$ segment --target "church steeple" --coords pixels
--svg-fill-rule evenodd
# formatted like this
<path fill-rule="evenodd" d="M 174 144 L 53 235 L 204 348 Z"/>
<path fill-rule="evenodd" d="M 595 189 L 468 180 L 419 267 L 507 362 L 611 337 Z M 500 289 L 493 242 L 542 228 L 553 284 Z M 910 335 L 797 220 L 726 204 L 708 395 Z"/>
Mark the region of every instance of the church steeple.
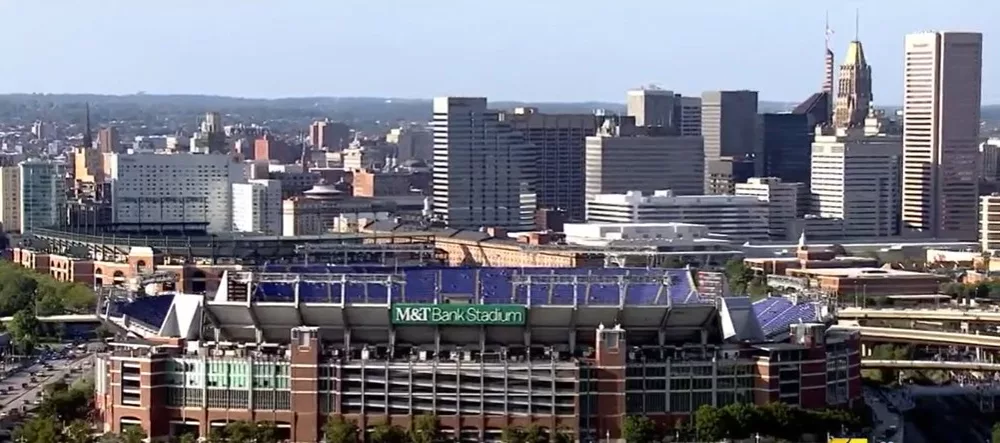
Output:
<path fill-rule="evenodd" d="M 89 102 L 85 103 L 85 128 L 83 136 L 83 146 L 85 149 L 89 149 L 93 148 L 93 143 L 91 129 Z"/>

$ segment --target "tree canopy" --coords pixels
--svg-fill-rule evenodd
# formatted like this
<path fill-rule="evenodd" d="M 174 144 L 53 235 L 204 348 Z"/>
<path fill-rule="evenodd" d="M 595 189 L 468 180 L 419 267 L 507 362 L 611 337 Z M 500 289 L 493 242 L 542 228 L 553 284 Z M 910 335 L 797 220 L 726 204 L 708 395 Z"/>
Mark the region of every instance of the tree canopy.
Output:
<path fill-rule="evenodd" d="M 0 316 L 12 316 L 14 320 L 7 325 L 12 341 L 20 354 L 30 354 L 42 337 L 52 335 L 57 330 L 52 327 L 47 328 L 37 321 L 36 316 L 82 313 L 92 312 L 95 306 L 96 298 L 92 290 L 81 284 L 55 281 L 51 276 L 26 269 L 12 263 L 0 261 Z"/>
<path fill-rule="evenodd" d="M 751 438 L 756 435 L 790 441 L 801 441 L 805 435 L 839 435 L 845 433 L 859 432 L 870 425 L 870 415 L 865 411 L 852 411 L 836 409 L 806 410 L 795 408 L 783 403 L 771 403 L 763 405 L 743 404 L 738 403 L 720 407 L 703 405 L 693 415 L 689 423 L 675 423 L 673 429 L 661 427 L 645 416 L 627 416 L 623 428 L 623 439 L 629 443 L 662 441 L 666 438 L 678 438 L 682 441 L 715 441 Z"/>
<path fill-rule="evenodd" d="M 734 258 L 725 263 L 724 273 L 726 277 L 730 292 L 734 295 L 748 295 L 752 297 L 761 297 L 767 295 L 769 289 L 766 282 L 766 278 L 755 274 L 753 270 L 746 266 L 743 260 L 739 258 Z"/>

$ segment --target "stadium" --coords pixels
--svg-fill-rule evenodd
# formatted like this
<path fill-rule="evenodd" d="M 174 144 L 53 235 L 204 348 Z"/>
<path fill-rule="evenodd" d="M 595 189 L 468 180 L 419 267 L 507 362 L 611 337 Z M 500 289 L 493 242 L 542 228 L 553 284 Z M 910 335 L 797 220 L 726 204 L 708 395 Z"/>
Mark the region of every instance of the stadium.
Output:
<path fill-rule="evenodd" d="M 267 265 L 226 272 L 214 294 L 167 293 L 154 296 L 108 296 L 100 302 L 101 318 L 124 331 L 96 364 L 98 403 L 107 432 L 140 424 L 153 439 L 190 433 L 207 437 L 211 429 L 239 419 L 275 422 L 282 438 L 298 442 L 320 441 L 322 424 L 331 416 L 342 416 L 366 431 L 383 422 L 407 427 L 418 414 L 436 414 L 444 435 L 457 441 L 498 441 L 505 427 L 533 425 L 574 434 L 581 442 L 621 438 L 625 416 L 644 415 L 670 427 L 704 404 L 784 402 L 806 408 L 851 405 L 861 398 L 859 336 L 854 332 L 827 330 L 830 314 L 823 304 L 773 296 L 753 303 L 746 297 L 710 297 L 697 291 L 693 274 L 685 269 L 612 268 L 488 268 L 298 265 Z"/>

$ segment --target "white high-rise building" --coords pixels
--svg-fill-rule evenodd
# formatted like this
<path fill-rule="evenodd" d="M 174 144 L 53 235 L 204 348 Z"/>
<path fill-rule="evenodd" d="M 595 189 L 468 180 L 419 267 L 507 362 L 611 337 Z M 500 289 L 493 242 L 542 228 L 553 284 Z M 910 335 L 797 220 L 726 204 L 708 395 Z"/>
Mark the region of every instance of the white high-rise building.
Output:
<path fill-rule="evenodd" d="M 28 160 L 20 163 L 18 173 L 19 177 L 20 205 L 19 217 L 21 224 L 21 230 L 25 232 L 35 228 L 49 228 L 59 225 L 64 214 L 66 194 L 65 192 L 64 165 L 52 161 L 34 160 Z"/>
<path fill-rule="evenodd" d="M 712 195 L 701 195 L 679 196 L 668 190 L 659 190 L 650 195 L 645 195 L 637 190 L 619 194 L 598 194 L 587 202 L 587 221 L 591 223 L 688 223 L 706 225 L 712 233 L 723 234 L 742 240 L 767 240 L 769 236 L 769 214 L 768 203 L 754 196 Z"/>
<path fill-rule="evenodd" d="M 110 155 L 109 164 L 113 205 L 113 219 L 117 223 L 160 225 L 165 224 L 206 224 L 209 232 L 229 232 L 232 228 L 232 184 L 246 181 L 243 165 L 234 161 L 226 154 L 200 154 L 181 153 L 173 154 L 135 153 Z"/>
<path fill-rule="evenodd" d="M 822 218 L 842 220 L 840 236 L 856 238 L 892 236 L 898 235 L 900 195 L 900 169 L 902 154 L 902 142 L 899 137 L 885 135 L 867 136 L 859 129 L 847 132 L 841 129 L 831 135 L 830 131 L 817 133 L 812 145 L 811 170 L 811 213 Z"/>
<path fill-rule="evenodd" d="M 755 197 L 768 203 L 769 217 L 769 236 L 775 240 L 789 240 L 788 230 L 790 225 L 800 213 L 799 207 L 802 195 L 806 191 L 803 183 L 783 182 L 780 178 L 772 177 L 755 177 L 750 179 L 745 183 L 736 183 L 735 188 L 735 196 L 750 196 Z"/>
<path fill-rule="evenodd" d="M 902 220 L 904 235 L 971 241 L 977 238 L 976 220 L 978 208 L 979 142 L 982 72 L 982 34 L 963 32 L 926 32 L 907 35 L 905 39 L 903 132 L 904 150 L 902 189 Z"/>
<path fill-rule="evenodd" d="M 477 229 L 483 227 L 499 227 L 511 229 L 529 229 L 533 227 L 535 170 L 533 146 L 524 142 L 524 137 L 505 123 L 500 121 L 498 112 L 487 109 L 487 98 L 451 97 L 436 97 L 433 102 L 433 119 L 432 124 L 434 143 L 433 174 L 433 211 L 435 216 L 454 228 Z"/>
<path fill-rule="evenodd" d="M 277 236 L 282 234 L 282 197 L 281 180 L 248 180 L 248 183 L 233 183 L 232 188 L 232 199 L 233 231 L 240 232 L 251 232 Z"/>

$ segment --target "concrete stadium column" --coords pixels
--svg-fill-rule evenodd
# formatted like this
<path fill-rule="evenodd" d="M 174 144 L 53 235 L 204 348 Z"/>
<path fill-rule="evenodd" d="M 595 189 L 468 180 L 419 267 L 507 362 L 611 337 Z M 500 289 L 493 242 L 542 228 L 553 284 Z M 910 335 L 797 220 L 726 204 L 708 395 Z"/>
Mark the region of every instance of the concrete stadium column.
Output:
<path fill-rule="evenodd" d="M 291 350 L 290 367 L 291 406 L 294 413 L 294 422 L 292 423 L 291 438 L 292 442 L 314 442 L 320 440 L 320 428 L 327 418 L 320 414 L 318 396 L 318 366 L 321 355 L 321 348 L 318 336 L 319 332 L 318 328 L 301 326 L 291 329 Z"/>
<path fill-rule="evenodd" d="M 625 338 L 625 330 L 617 325 L 613 328 L 599 327 L 596 332 L 596 383 L 599 394 L 597 404 L 597 424 L 598 439 L 602 441 L 609 439 L 614 442 L 622 441 L 622 429 L 624 420 L 627 414 L 625 398 L 626 382 L 627 348 Z"/>

